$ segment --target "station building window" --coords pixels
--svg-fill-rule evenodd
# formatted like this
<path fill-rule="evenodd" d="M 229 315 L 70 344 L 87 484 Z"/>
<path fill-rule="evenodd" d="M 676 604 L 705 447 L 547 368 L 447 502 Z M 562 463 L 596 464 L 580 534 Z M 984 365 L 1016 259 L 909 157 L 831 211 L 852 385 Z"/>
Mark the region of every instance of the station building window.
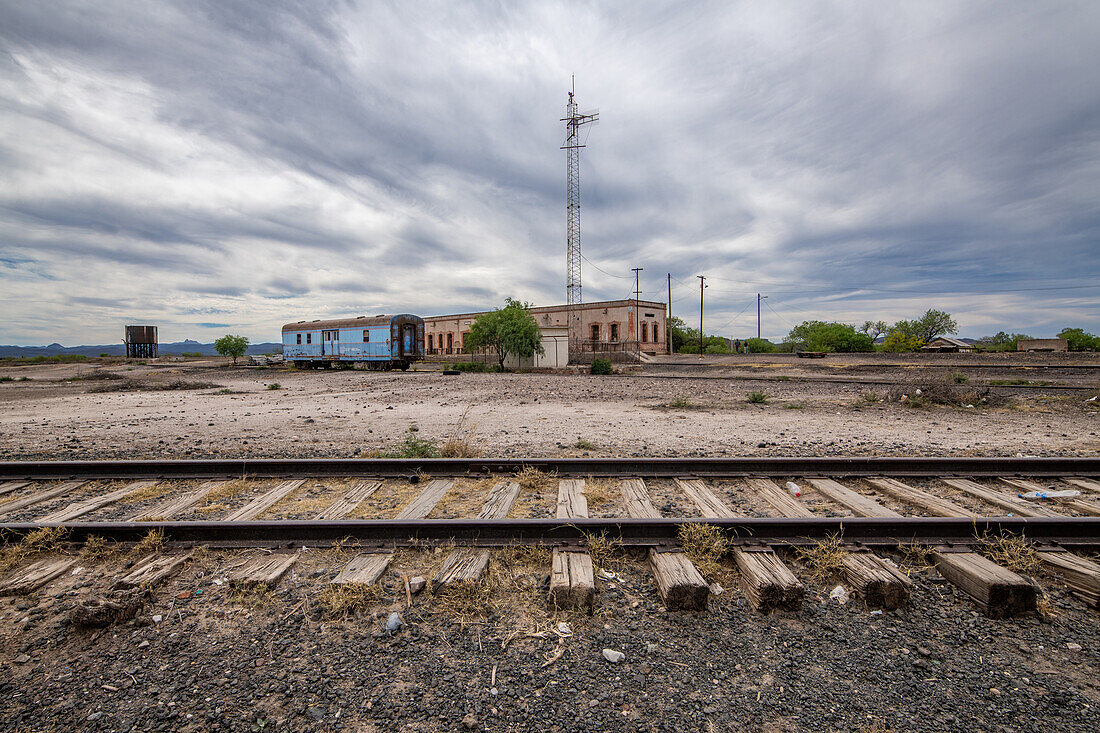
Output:
<path fill-rule="evenodd" d="M 646 323 L 642 323 L 640 327 L 641 339 L 642 342 L 647 342 L 647 336 L 648 328 Z"/>
<path fill-rule="evenodd" d="M 591 327 L 591 341 L 595 342 L 600 340 L 600 328 L 599 324 L 593 324 Z"/>
<path fill-rule="evenodd" d="M 615 342 L 619 341 L 619 324 L 615 323 L 610 324 L 610 341 Z"/>
<path fill-rule="evenodd" d="M 652 324 L 652 340 L 655 344 L 659 342 L 659 338 L 658 333 L 659 333 L 657 324 Z"/>
<path fill-rule="evenodd" d="M 428 334 L 427 339 L 427 348 L 429 352 L 433 349 L 433 336 L 432 334 Z"/>

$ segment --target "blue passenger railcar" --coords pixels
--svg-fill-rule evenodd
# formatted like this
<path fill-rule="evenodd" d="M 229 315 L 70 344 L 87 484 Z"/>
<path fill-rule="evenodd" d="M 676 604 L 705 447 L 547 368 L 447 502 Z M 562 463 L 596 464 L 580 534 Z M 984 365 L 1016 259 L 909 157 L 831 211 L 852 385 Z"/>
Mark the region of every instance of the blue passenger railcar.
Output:
<path fill-rule="evenodd" d="M 301 321 L 284 325 L 282 329 L 283 354 L 285 359 L 300 368 L 327 367 L 333 364 L 348 364 L 365 363 L 369 369 L 384 370 L 395 368 L 407 370 L 411 363 L 423 357 L 424 319 L 412 314 L 401 314 L 392 316 L 360 317 L 349 319 Z"/>

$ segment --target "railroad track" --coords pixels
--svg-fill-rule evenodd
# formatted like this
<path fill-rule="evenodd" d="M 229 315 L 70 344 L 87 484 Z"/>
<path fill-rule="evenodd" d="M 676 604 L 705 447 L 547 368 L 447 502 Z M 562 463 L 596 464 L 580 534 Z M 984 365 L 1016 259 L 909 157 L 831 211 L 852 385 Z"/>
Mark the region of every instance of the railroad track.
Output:
<path fill-rule="evenodd" d="M 685 554 L 682 540 L 694 525 L 706 525 L 724 535 L 748 599 L 760 609 L 798 606 L 805 589 L 783 560 L 790 548 L 835 541 L 844 552 L 846 581 L 871 604 L 894 608 L 905 601 L 913 582 L 884 556 L 904 545 L 924 545 L 940 572 L 994 616 L 1035 610 L 1036 584 L 975 552 L 994 538 L 1024 538 L 1043 563 L 1093 608 L 1100 604 L 1100 564 L 1080 553 L 1100 548 L 1100 458 L 905 458 L 825 457 L 821 458 L 541 459 L 244 459 L 177 461 L 0 462 L 0 531 L 10 544 L 45 528 L 63 527 L 68 542 L 83 542 L 94 536 L 116 542 L 138 542 L 152 531 L 162 533 L 169 551 L 145 558 L 134 571 L 143 585 L 158 582 L 179 569 L 193 545 L 270 549 L 237 574 L 238 582 L 275 584 L 294 564 L 302 548 L 354 543 L 358 553 L 332 582 L 377 583 L 398 548 L 452 547 L 433 583 L 441 588 L 479 580 L 490 562 L 491 549 L 518 543 L 552 548 L 550 599 L 558 605 L 592 606 L 597 586 L 588 547 L 596 536 L 647 554 L 661 599 L 669 608 L 705 609 L 710 586 Z M 65 556 L 38 558 L 0 582 L 0 593 L 31 591 L 64 573 L 74 561 Z M 1030 490 L 1076 490 L 1078 495 L 1058 501 L 1030 501 L 1020 496 Z M 600 490 L 605 506 L 590 517 L 587 484 Z M 308 511 L 294 509 L 302 492 L 309 495 Z M 517 498 L 525 493 L 526 517 L 517 515 Z M 804 493 L 794 497 L 788 482 Z"/>

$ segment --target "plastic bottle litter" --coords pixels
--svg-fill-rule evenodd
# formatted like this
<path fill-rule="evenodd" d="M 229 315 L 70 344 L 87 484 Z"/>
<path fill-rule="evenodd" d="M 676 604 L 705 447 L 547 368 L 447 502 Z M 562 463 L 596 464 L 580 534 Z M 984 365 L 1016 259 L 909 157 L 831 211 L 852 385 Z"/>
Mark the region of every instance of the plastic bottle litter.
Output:
<path fill-rule="evenodd" d="M 1077 490 L 1058 490 L 1054 491 L 1033 491 L 1017 495 L 1021 498 L 1032 499 L 1063 498 L 1071 498 L 1079 496 L 1081 492 Z"/>
<path fill-rule="evenodd" d="M 787 481 L 785 486 L 793 497 L 801 497 L 801 489 L 797 484 L 792 481 Z"/>

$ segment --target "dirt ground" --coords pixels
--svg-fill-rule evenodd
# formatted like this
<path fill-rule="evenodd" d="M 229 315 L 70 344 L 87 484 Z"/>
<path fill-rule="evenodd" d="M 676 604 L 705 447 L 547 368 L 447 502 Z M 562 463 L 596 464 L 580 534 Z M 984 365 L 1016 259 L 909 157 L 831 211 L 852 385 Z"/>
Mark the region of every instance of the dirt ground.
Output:
<path fill-rule="evenodd" d="M 229 367 L 216 361 L 49 365 L 0 368 L 0 416 L 0 457 L 8 459 L 80 457 L 351 456 L 393 451 L 413 427 L 419 439 L 441 442 L 456 436 L 467 440 L 485 455 L 507 457 L 578 455 L 1015 455 L 1095 455 L 1099 450 L 1100 400 L 1088 401 L 1100 394 L 1100 355 L 953 355 L 839 355 L 819 360 L 798 359 L 790 355 L 671 357 L 603 377 L 580 374 L 442 374 L 434 364 L 409 372 L 293 371 L 283 368 Z M 920 403 L 914 392 L 938 387 L 958 392 L 955 404 Z M 763 393 L 764 402 L 749 403 L 753 393 Z"/>
<path fill-rule="evenodd" d="M 858 596 L 842 605 L 830 597 L 842 577 L 826 575 L 791 551 L 779 553 L 808 591 L 800 610 L 759 613 L 748 604 L 733 560 L 722 558 L 706 578 L 721 585 L 704 613 L 670 612 L 662 605 L 644 555 L 618 549 L 597 556 L 595 613 L 554 611 L 547 603 L 548 551 L 494 551 L 486 580 L 474 595 L 406 594 L 403 576 L 433 577 L 447 553 L 443 547 L 400 551 L 376 587 L 334 592 L 330 582 L 357 549 L 301 549 L 299 561 L 276 588 L 245 591 L 226 582 L 231 571 L 262 550 L 198 549 L 177 575 L 133 599 L 131 611 L 100 629 L 73 620 L 91 599 L 127 599 L 111 587 L 146 551 L 125 546 L 88 549 L 58 545 L 41 554 L 72 556 L 75 568 L 29 596 L 0 597 L 0 731 L 596 731 L 860 731 L 1093 731 L 1100 698 L 1100 633 L 1096 613 L 1042 566 L 1025 571 L 1042 590 L 1041 612 L 1013 619 L 990 619 L 926 562 L 901 550 L 887 553 L 915 582 L 910 602 L 894 611 L 871 608 Z M 784 357 L 669 358 L 604 378 L 581 374 L 443 374 L 427 365 L 410 373 L 231 368 L 215 361 L 0 367 L 0 459 L 253 456 L 353 456 L 398 451 L 407 438 L 438 444 L 456 436 L 491 456 L 632 455 L 1097 455 L 1099 358 L 1088 356 L 900 357 L 882 355 L 806 360 Z M 303 517 L 319 511 L 349 488 L 346 481 L 310 480 L 268 511 L 264 518 Z M 241 506 L 278 481 L 235 481 L 181 518 L 213 519 Z M 413 496 L 419 485 L 387 480 L 351 516 L 391 516 Z M 472 515 L 491 482 L 458 481 L 433 516 Z M 512 516 L 547 516 L 554 506 L 554 487 L 535 481 L 522 492 Z M 97 510 L 89 519 L 121 519 L 168 499 L 158 488 Z M 716 492 L 742 512 L 769 513 L 741 480 L 712 482 Z M 588 482 L 593 517 L 622 513 L 613 480 Z M 117 485 L 101 480 L 8 519 L 28 519 Z M 695 513 L 669 481 L 652 481 L 650 495 L 664 513 Z M 821 515 L 847 515 L 847 511 L 807 489 L 805 503 Z M 186 492 L 196 482 L 172 482 L 163 491 Z M 384 630 L 391 612 L 402 616 L 399 631 Z M 604 649 L 623 652 L 622 663 L 607 662 Z"/>

